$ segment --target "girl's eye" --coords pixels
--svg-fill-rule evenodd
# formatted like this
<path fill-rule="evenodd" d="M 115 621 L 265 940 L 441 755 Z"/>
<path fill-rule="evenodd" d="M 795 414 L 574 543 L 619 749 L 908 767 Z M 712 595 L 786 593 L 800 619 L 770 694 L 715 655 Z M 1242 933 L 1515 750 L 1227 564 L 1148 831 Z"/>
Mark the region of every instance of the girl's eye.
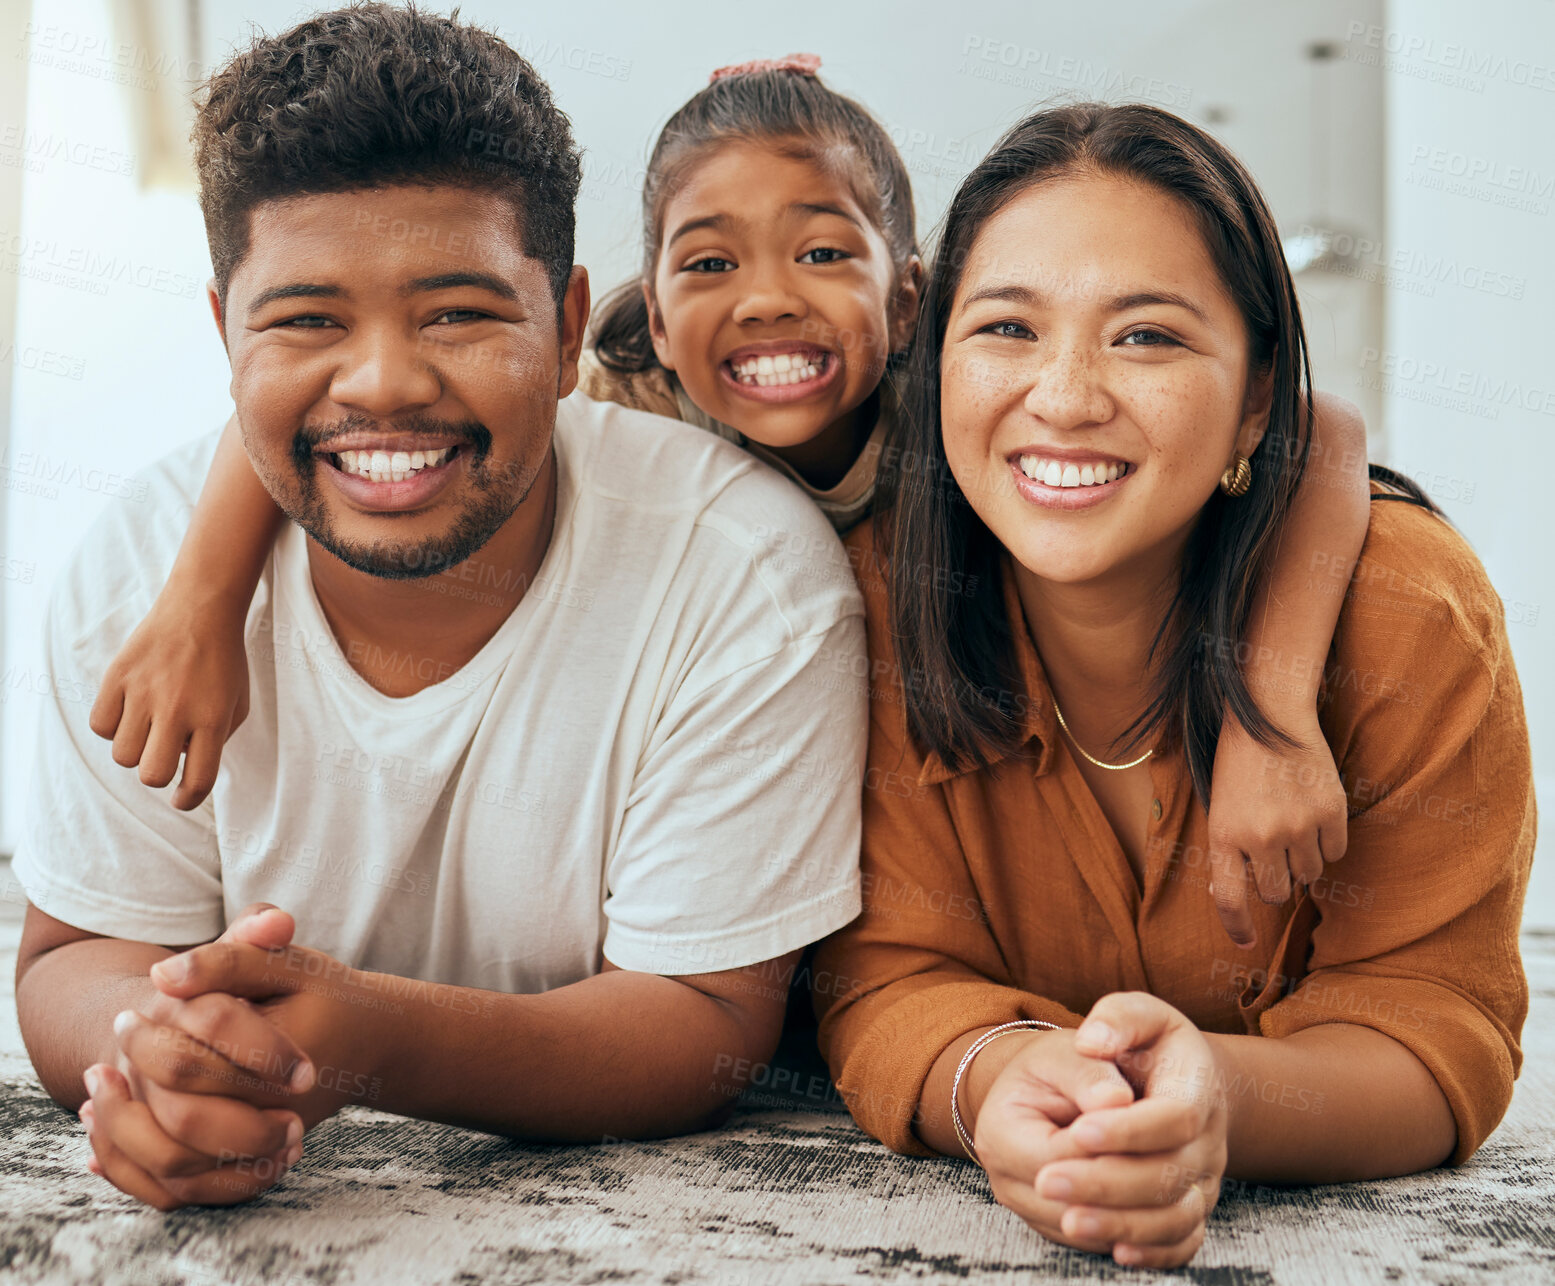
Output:
<path fill-rule="evenodd" d="M 457 324 L 468 321 L 485 319 L 488 315 L 477 310 L 469 309 L 450 309 L 439 315 L 434 323 L 451 324 Z"/>
<path fill-rule="evenodd" d="M 799 258 L 799 263 L 824 264 L 837 262 L 850 257 L 846 251 L 833 247 L 818 247 L 807 252 Z"/>
<path fill-rule="evenodd" d="M 1027 327 L 1021 323 L 1012 321 L 1001 321 L 982 328 L 982 333 L 988 333 L 1009 338 L 1034 338 L 1033 332 Z"/>
<path fill-rule="evenodd" d="M 1135 329 L 1122 336 L 1120 342 L 1124 342 L 1127 346 L 1145 347 L 1168 346 L 1179 346 L 1176 340 L 1160 331 L 1149 329 Z M 1126 340 L 1141 338 L 1149 342 L 1133 344 L 1126 344 Z"/>
<path fill-rule="evenodd" d="M 732 261 L 714 256 L 711 256 L 695 260 L 685 266 L 684 271 L 707 273 L 720 273 L 732 270 L 736 266 Z"/>

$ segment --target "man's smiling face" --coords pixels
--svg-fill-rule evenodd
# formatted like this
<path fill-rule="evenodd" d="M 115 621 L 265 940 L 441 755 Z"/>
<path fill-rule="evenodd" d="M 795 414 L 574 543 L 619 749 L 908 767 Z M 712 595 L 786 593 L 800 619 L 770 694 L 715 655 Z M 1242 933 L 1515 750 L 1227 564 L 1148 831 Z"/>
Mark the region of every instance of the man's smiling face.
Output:
<path fill-rule="evenodd" d="M 588 298 L 586 275 L 574 268 L 560 326 L 545 264 L 526 255 L 512 201 L 493 191 L 439 185 L 385 187 L 271 200 L 252 210 L 247 252 L 230 278 L 224 312 L 233 393 L 249 458 L 278 506 L 326 549 L 359 570 L 383 577 L 423 577 L 463 561 L 484 545 L 519 508 L 547 460 L 558 398 L 572 391 Z"/>

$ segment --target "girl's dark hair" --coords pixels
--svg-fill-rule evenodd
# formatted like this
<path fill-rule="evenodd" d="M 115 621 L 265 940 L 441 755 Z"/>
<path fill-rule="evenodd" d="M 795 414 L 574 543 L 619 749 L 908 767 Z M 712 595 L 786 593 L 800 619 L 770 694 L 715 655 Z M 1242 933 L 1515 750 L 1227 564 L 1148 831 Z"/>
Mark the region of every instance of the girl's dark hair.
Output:
<path fill-rule="evenodd" d="M 602 365 L 619 372 L 636 373 L 658 365 L 651 340 L 642 281 L 651 281 L 662 239 L 664 207 L 691 165 L 706 151 L 730 141 L 760 141 L 774 145 L 780 153 L 797 159 L 816 160 L 837 152 L 850 152 L 859 198 L 886 242 L 899 273 L 916 252 L 915 219 L 910 182 L 905 165 L 885 130 L 861 104 L 830 89 L 815 76 L 782 70 L 728 74 L 712 82 L 677 110 L 661 131 L 649 158 L 643 192 L 643 278 L 620 285 L 601 302 L 593 326 L 593 346 Z"/>
<path fill-rule="evenodd" d="M 531 65 L 498 37 L 480 28 L 409 6 L 365 3 L 322 13 L 278 36 L 259 36 L 212 76 L 203 89 L 193 131 L 196 165 L 218 296 L 225 303 L 228 281 L 249 248 L 250 214 L 263 201 L 297 195 L 351 191 L 397 183 L 491 189 L 508 198 L 517 214 L 524 252 L 544 263 L 559 311 L 573 265 L 575 212 L 582 167 L 568 121 Z"/>
<path fill-rule="evenodd" d="M 1295 744 L 1261 712 L 1247 688 L 1239 663 L 1251 608 L 1303 475 L 1311 440 L 1310 372 L 1299 306 L 1273 218 L 1250 174 L 1226 148 L 1196 126 L 1152 106 L 1085 103 L 1040 111 L 1013 127 L 962 183 L 945 218 L 905 371 L 899 450 L 885 454 L 877 495 L 891 615 L 910 731 L 954 772 L 981 767 L 1019 746 L 1028 696 L 1021 689 L 1001 593 L 1001 545 L 972 509 L 947 467 L 940 421 L 940 358 L 947 322 L 964 266 L 985 223 L 1016 197 L 1040 182 L 1086 172 L 1137 179 L 1177 198 L 1193 213 L 1222 282 L 1246 321 L 1252 372 L 1273 374 L 1267 430 L 1255 454 L 1251 489 L 1235 500 L 1216 491 L 1204 509 L 1185 553 L 1182 580 L 1151 646 L 1158 676 L 1149 706 L 1118 740 L 1125 753 L 1152 737 L 1164 748 L 1182 745 L 1196 792 L 1207 807 L 1215 747 L 1227 710 L 1265 747 Z M 1414 482 L 1388 471 L 1373 472 L 1417 502 L 1435 508 Z M 933 569 L 934 575 L 903 575 L 904 569 Z"/>

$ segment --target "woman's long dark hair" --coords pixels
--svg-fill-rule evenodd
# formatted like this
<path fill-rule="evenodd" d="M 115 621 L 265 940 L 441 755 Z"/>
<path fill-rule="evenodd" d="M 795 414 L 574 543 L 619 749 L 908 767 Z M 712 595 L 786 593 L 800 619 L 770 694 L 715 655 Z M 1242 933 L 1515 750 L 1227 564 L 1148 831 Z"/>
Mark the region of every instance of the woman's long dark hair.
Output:
<path fill-rule="evenodd" d="M 840 154 L 856 177 L 861 202 L 885 240 L 899 275 L 916 251 L 914 207 L 909 177 L 901 156 L 883 127 L 857 102 L 828 88 L 817 77 L 783 69 L 729 74 L 714 81 L 679 108 L 662 129 L 650 156 L 643 191 L 643 276 L 619 286 L 602 300 L 594 320 L 592 344 L 602 365 L 619 372 L 636 373 L 657 366 L 642 283 L 651 282 L 662 239 L 664 208 L 692 162 L 708 149 L 736 140 L 771 143 L 785 154 L 811 160 Z"/>
<path fill-rule="evenodd" d="M 1234 500 L 1217 491 L 1203 510 L 1185 553 L 1181 583 L 1150 648 L 1156 677 L 1149 706 L 1118 740 L 1126 752 L 1152 737 L 1163 749 L 1182 745 L 1196 793 L 1207 806 L 1216 742 L 1227 710 L 1265 747 L 1295 744 L 1258 708 L 1239 666 L 1251 607 L 1302 479 L 1311 441 L 1310 372 L 1300 311 L 1273 217 L 1248 172 L 1224 146 L 1192 124 L 1152 106 L 1085 103 L 1042 110 L 1013 127 L 962 183 L 946 215 L 904 375 L 899 450 L 886 453 L 876 499 L 896 646 L 911 733 L 954 771 L 980 767 L 1019 744 L 1025 705 L 1000 589 L 1001 546 L 970 506 L 946 464 L 940 415 L 940 361 L 948 319 L 965 264 L 987 219 L 1039 182 L 1090 171 L 1148 183 L 1178 199 L 1193 213 L 1222 281 L 1246 322 L 1251 372 L 1272 375 L 1272 402 L 1248 492 Z M 1434 507 L 1414 483 L 1388 470 L 1373 471 L 1416 502 Z M 932 569 L 949 575 L 904 575 L 901 569 Z"/>

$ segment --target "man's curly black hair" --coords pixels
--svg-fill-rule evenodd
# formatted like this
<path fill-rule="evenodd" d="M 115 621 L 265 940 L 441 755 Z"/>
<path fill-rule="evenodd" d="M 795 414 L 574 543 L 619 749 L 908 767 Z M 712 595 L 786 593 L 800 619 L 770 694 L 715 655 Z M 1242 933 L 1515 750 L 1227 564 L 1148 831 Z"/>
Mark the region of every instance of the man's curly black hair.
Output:
<path fill-rule="evenodd" d="M 251 211 L 262 202 L 290 196 L 359 190 L 397 183 L 448 184 L 509 194 L 519 221 L 524 252 L 545 264 L 559 309 L 572 265 L 580 162 L 568 118 L 554 106 L 549 89 L 530 64 L 496 35 L 450 18 L 381 3 L 363 3 L 319 15 L 279 36 L 259 37 L 212 76 L 203 89 L 192 137 L 218 296 L 224 308 L 230 277 L 248 249 Z"/>

